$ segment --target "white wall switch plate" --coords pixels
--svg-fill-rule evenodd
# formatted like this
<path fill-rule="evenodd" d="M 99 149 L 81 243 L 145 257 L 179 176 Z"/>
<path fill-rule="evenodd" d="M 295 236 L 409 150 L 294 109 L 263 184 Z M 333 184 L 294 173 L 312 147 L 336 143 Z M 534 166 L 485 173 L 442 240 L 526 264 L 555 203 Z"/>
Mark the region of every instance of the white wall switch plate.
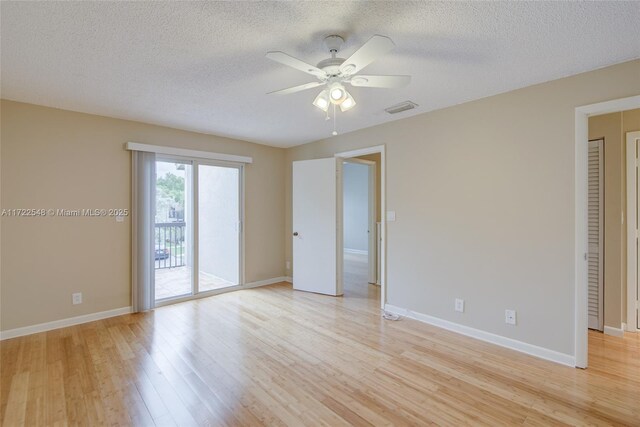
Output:
<path fill-rule="evenodd" d="M 387 211 L 386 214 L 386 218 L 387 222 L 392 222 L 396 220 L 396 212 L 394 211 Z"/>
<path fill-rule="evenodd" d="M 516 311 L 507 309 L 506 311 L 505 309 L 505 323 L 512 325 L 516 325 Z"/>
<path fill-rule="evenodd" d="M 455 299 L 455 311 L 458 312 L 464 312 L 464 300 L 460 299 Z"/>
<path fill-rule="evenodd" d="M 72 302 L 74 305 L 81 304 L 82 302 L 82 293 L 73 293 L 72 296 Z"/>
<path fill-rule="evenodd" d="M 286 261 L 286 269 L 289 270 L 290 270 L 290 261 Z"/>

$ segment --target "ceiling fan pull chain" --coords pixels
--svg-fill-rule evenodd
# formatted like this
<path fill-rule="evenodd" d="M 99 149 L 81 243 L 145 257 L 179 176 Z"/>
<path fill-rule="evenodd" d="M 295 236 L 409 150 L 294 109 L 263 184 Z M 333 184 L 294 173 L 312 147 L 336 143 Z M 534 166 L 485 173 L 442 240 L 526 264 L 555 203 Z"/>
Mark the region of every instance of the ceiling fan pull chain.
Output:
<path fill-rule="evenodd" d="M 336 136 L 338 134 L 336 128 L 336 106 L 337 105 L 333 104 L 333 119 L 334 131 L 333 129 L 332 135 Z"/>

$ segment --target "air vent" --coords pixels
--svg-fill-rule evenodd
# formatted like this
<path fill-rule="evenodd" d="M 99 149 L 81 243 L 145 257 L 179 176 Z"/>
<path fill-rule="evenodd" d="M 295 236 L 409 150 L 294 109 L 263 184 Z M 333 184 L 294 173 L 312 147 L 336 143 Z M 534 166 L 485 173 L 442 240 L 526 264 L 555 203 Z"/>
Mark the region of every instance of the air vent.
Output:
<path fill-rule="evenodd" d="M 416 108 L 418 105 L 410 101 L 406 101 L 399 104 L 386 108 L 385 111 L 390 114 L 394 114 L 402 112 L 408 110 Z"/>

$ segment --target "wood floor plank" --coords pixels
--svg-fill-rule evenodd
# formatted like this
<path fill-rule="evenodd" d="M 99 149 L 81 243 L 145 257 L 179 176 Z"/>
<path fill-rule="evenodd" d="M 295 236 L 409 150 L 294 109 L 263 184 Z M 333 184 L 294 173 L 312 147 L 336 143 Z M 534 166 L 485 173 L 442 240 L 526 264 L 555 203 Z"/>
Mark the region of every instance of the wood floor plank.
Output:
<path fill-rule="evenodd" d="M 333 297 L 294 291 L 285 283 L 221 295 L 159 308 L 151 312 L 123 316 L 0 342 L 0 419 L 3 426 L 95 425 L 146 426 L 157 425 L 264 426 L 476 425 L 499 426 L 598 425 L 640 426 L 640 334 L 627 334 L 622 338 L 589 331 L 589 369 L 572 369 L 407 319 L 395 322 L 382 319 L 379 304 L 380 288 L 366 283 L 366 270 L 353 255 L 346 261 L 352 268 L 346 276 L 344 297 Z"/>
<path fill-rule="evenodd" d="M 11 384 L 4 416 L 4 420 L 7 425 L 24 425 L 26 416 L 26 411 L 28 396 L 29 372 L 22 372 L 13 376 Z"/>

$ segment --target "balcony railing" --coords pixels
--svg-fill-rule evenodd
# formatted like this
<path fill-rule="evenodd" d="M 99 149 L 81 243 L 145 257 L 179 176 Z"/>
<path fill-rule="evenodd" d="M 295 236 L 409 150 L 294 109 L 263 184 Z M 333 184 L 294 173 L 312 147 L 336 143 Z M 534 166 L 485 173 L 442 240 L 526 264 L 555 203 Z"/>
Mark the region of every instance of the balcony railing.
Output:
<path fill-rule="evenodd" d="M 181 267 L 185 265 L 186 256 L 185 249 L 185 222 L 172 222 L 168 223 L 155 223 L 155 268 L 157 269 Z"/>

